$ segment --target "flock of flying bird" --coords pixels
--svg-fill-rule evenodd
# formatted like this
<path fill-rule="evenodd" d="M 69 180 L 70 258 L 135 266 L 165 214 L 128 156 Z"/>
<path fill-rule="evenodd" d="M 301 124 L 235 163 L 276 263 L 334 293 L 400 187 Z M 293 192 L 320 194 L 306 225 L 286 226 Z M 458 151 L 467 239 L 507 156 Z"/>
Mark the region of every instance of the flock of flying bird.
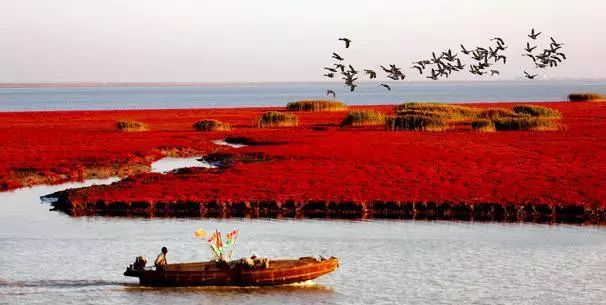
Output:
<path fill-rule="evenodd" d="M 507 57 L 501 53 L 508 48 L 502 38 L 496 37 L 490 40 L 495 43 L 486 47 L 477 47 L 473 49 L 468 49 L 461 44 L 461 53 L 471 59 L 473 63 L 463 64 L 458 54 L 450 49 L 438 53 L 432 52 L 432 57 L 414 62 L 410 69 L 416 69 L 420 75 L 424 75 L 427 79 L 436 80 L 449 77 L 452 73 L 462 71 L 468 66 L 471 74 L 480 76 L 487 75 L 493 76 L 501 74 L 495 67 L 500 62 L 507 64 Z M 362 73 L 367 75 L 369 79 L 376 79 L 377 73 L 369 68 L 358 72 L 351 64 L 344 63 L 345 58 L 333 51 L 332 58 L 336 61 L 330 66 L 324 67 L 326 72 L 324 76 L 330 78 L 334 78 L 340 75 L 344 82 L 345 86 L 349 87 L 350 91 L 354 91 L 357 86 L 358 75 Z M 561 51 L 563 44 L 557 42 L 551 37 L 551 42 L 548 48 L 544 48 L 541 52 L 535 52 L 538 46 L 531 46 L 530 42 L 526 43 L 523 56 L 529 57 L 533 62 L 536 68 L 545 69 L 549 67 L 556 67 L 566 59 L 566 55 Z M 383 65 L 379 66 L 389 79 L 396 81 L 403 80 L 407 77 L 399 66 L 390 63 L 387 67 Z M 532 29 L 529 37 L 535 42 L 541 33 Z M 350 47 L 352 41 L 348 38 L 339 38 L 345 45 L 346 49 Z M 524 76 L 529 79 L 537 78 L 537 74 L 532 75 L 524 70 Z M 381 82 L 379 86 L 391 91 L 391 86 Z M 337 96 L 333 90 L 327 90 L 327 95 Z"/>

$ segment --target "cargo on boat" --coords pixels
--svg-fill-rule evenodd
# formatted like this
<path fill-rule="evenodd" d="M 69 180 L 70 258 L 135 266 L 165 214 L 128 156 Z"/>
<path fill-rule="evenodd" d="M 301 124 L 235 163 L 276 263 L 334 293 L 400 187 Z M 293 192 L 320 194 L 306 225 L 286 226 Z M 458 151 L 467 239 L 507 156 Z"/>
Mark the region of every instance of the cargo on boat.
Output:
<path fill-rule="evenodd" d="M 146 268 L 136 262 L 128 267 L 124 275 L 139 278 L 140 284 L 146 286 L 267 286 L 291 284 L 308 281 L 336 270 L 339 266 L 339 260 L 335 257 L 325 258 L 304 257 L 297 259 L 262 260 L 253 264 L 247 264 L 245 259 L 230 262 L 222 261 L 196 262 L 190 263 L 168 264 L 163 268 Z"/>

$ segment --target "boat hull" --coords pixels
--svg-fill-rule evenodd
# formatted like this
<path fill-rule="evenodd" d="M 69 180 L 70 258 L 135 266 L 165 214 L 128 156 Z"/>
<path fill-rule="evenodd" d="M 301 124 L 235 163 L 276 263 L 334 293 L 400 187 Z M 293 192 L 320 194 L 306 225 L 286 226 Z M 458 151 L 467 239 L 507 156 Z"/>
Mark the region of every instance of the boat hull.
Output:
<path fill-rule="evenodd" d="M 292 284 L 312 280 L 318 277 L 334 271 L 339 267 L 339 259 L 332 257 L 327 259 L 302 258 L 298 260 L 271 260 L 268 268 L 256 267 L 249 267 L 241 265 L 231 265 L 212 262 L 177 264 L 168 264 L 165 270 L 135 270 L 129 267 L 123 275 L 138 277 L 141 285 L 147 286 L 270 286 Z"/>

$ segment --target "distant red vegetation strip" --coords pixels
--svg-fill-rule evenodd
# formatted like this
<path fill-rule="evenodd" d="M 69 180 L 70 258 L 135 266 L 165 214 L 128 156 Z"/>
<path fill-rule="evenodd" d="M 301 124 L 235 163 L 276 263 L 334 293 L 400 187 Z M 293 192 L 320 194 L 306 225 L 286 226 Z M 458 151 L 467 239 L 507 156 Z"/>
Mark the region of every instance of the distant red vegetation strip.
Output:
<path fill-rule="evenodd" d="M 131 158 L 146 158 L 161 147 L 178 147 L 209 153 L 218 149 L 209 140 L 227 136 L 223 134 L 202 134 L 190 130 L 194 121 L 205 118 L 217 119 L 231 124 L 234 128 L 230 135 L 247 137 L 261 143 L 277 143 L 269 145 L 258 145 L 230 151 L 235 154 L 259 155 L 264 158 L 238 158 L 224 169 L 184 171 L 170 174 L 139 174 L 109 186 L 97 186 L 63 192 L 62 209 L 126 209 L 161 210 L 172 206 L 206 210 L 237 206 L 255 211 L 262 204 L 265 208 L 323 210 L 340 209 L 358 211 L 370 208 L 374 211 L 423 211 L 423 207 L 447 206 L 446 214 L 461 210 L 484 216 L 486 209 L 504 214 L 565 213 L 603 218 L 606 205 L 606 105 L 594 103 L 548 103 L 562 113 L 565 130 L 549 132 L 512 132 L 476 133 L 465 130 L 436 133 L 426 132 L 389 132 L 380 127 L 339 128 L 346 112 L 299 113 L 300 127 L 265 130 L 251 127 L 256 117 L 268 109 L 139 111 L 121 112 L 67 112 L 55 114 L 0 114 L 3 141 L 9 149 L 0 152 L 4 167 L 0 171 L 11 179 L 10 171 L 19 166 L 54 170 L 58 164 L 69 166 L 107 165 L 114 161 L 128 163 Z M 113 125 L 118 117 L 146 122 L 152 131 L 132 134 L 114 132 Z M 392 106 L 364 107 L 390 113 Z M 485 105 L 479 107 L 512 107 L 508 104 Z"/>

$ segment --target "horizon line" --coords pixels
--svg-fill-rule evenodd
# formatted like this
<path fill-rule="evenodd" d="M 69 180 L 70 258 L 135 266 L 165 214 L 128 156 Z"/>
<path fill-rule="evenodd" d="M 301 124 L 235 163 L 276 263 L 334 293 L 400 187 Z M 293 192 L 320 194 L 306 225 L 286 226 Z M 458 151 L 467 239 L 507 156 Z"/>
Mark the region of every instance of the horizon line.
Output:
<path fill-rule="evenodd" d="M 152 87 L 156 86 L 173 87 L 215 86 L 243 85 L 250 84 L 296 84 L 298 83 L 339 84 L 342 82 L 332 81 L 229 81 L 207 82 L 185 81 L 165 81 L 139 82 L 135 81 L 119 82 L 87 81 L 62 81 L 60 82 L 0 82 L 0 89 L 17 88 L 55 88 L 88 87 Z M 515 78 L 509 79 L 495 79 L 473 80 L 440 80 L 436 81 L 428 80 L 381 81 L 387 83 L 433 83 L 437 82 L 441 83 L 474 82 L 522 81 L 530 81 L 525 79 Z M 606 78 L 551 78 L 547 79 L 538 79 L 533 81 L 602 81 L 606 81 Z M 374 82 L 369 80 L 365 80 L 360 83 L 369 83 Z"/>

